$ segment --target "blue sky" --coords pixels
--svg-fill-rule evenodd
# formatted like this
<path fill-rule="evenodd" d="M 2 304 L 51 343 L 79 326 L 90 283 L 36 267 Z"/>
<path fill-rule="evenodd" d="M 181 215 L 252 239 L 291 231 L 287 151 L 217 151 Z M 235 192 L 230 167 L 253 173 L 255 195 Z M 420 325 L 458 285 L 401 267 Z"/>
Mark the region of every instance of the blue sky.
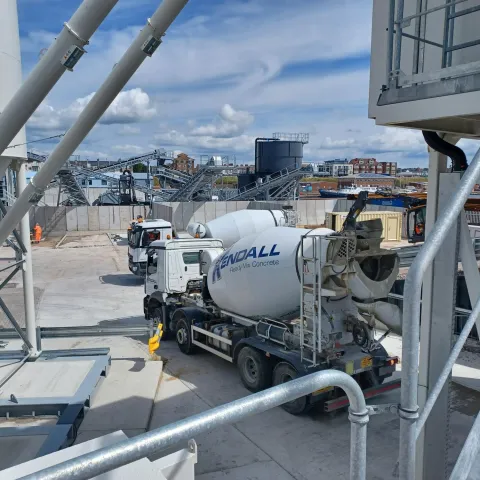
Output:
<path fill-rule="evenodd" d="M 114 159 L 148 152 L 155 148 L 184 152 L 198 158 L 200 154 L 236 155 L 237 161 L 252 162 L 254 138 L 269 136 L 274 132 L 305 132 L 310 134 L 310 144 L 305 147 L 305 160 L 313 161 L 361 156 L 375 156 L 378 160 L 397 161 L 403 166 L 425 165 L 427 157 L 425 146 L 418 132 L 377 127 L 367 117 L 371 15 L 371 0 L 190 0 L 165 36 L 163 43 L 154 56 L 147 60 L 100 122 L 77 151 L 82 157 Z M 30 141 L 66 131 L 158 5 L 155 0 L 120 0 L 114 10 L 96 33 L 74 73 L 67 72 L 29 122 L 28 133 Z M 37 63 L 41 50 L 49 45 L 79 5 L 81 0 L 18 0 L 24 76 Z M 33 145 L 38 152 L 51 150 L 56 143 L 41 142 Z"/>

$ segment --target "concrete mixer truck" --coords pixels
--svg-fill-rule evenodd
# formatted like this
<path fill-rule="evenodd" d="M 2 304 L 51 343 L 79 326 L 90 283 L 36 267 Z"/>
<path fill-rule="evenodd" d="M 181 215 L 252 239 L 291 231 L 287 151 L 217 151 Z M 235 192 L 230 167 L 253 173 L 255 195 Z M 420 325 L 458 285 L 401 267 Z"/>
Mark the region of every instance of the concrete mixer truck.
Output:
<path fill-rule="evenodd" d="M 153 242 L 148 251 L 145 305 L 156 304 L 155 320 L 164 325 L 167 332 L 174 332 L 179 349 L 188 356 L 200 348 L 237 365 L 242 382 L 250 390 L 257 391 L 315 371 L 332 368 L 342 370 L 355 377 L 369 398 L 400 386 L 398 381 L 383 383 L 395 370 L 398 359 L 388 355 L 380 341 L 391 331 L 401 332 L 401 315 L 397 307 L 384 301 L 398 273 L 399 260 L 395 252 L 380 248 L 382 226 L 380 220 L 356 222 L 365 200 L 359 199 L 352 208 L 340 233 L 325 229 L 307 230 L 279 226 L 245 236 L 225 250 L 221 239 L 199 238 Z M 322 402 L 325 411 L 332 411 L 349 405 L 342 392 L 332 387 L 283 405 L 291 414 L 299 414 Z M 375 330 L 380 321 L 388 330 L 377 340 Z"/>

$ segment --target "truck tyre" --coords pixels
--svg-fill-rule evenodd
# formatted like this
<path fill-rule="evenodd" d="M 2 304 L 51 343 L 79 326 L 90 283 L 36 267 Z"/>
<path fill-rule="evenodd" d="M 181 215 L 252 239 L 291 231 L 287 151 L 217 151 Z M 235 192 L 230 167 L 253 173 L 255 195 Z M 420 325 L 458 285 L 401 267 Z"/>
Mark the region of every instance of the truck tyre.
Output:
<path fill-rule="evenodd" d="M 149 306 L 150 314 L 150 318 L 154 323 L 155 328 L 160 322 L 163 326 L 163 333 L 162 340 L 168 340 L 172 337 L 172 333 L 169 328 L 169 324 L 168 320 L 163 318 L 163 312 L 162 305 L 156 302 L 151 306 Z"/>
<path fill-rule="evenodd" d="M 247 389 L 253 392 L 260 391 L 270 386 L 271 382 L 271 366 L 264 354 L 256 349 L 246 346 L 238 353 L 237 364 L 242 382 Z"/>
<path fill-rule="evenodd" d="M 184 354 L 189 355 L 193 354 L 195 351 L 195 347 L 192 343 L 191 332 L 191 326 L 186 317 L 182 315 L 176 323 L 176 335 L 177 343 L 179 348 Z"/>
<path fill-rule="evenodd" d="M 279 362 L 276 366 L 273 373 L 273 385 L 276 386 L 285 383 L 298 377 L 298 373 L 293 366 L 288 363 L 284 362 Z M 304 396 L 297 399 L 282 405 L 282 408 L 288 412 L 294 415 L 299 415 L 305 412 L 309 409 L 309 401 L 307 396 Z"/>

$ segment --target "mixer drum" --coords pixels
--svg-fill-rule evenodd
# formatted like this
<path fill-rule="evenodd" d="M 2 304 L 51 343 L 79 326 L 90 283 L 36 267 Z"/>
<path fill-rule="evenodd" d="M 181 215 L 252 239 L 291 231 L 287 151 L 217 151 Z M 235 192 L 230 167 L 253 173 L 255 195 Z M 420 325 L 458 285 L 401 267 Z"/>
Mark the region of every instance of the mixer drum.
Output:
<path fill-rule="evenodd" d="M 220 308 L 247 317 L 263 316 L 274 318 L 285 318 L 298 316 L 298 312 L 300 304 L 300 278 L 297 270 L 299 251 L 299 246 L 302 235 L 310 233 L 325 235 L 332 234 L 332 230 L 326 229 L 310 230 L 285 227 L 274 227 L 257 234 L 250 235 L 241 239 L 216 260 L 208 275 L 208 286 L 211 297 Z"/>
<path fill-rule="evenodd" d="M 190 235 L 202 238 L 214 238 L 223 240 L 224 247 L 228 248 L 245 236 L 255 233 L 259 233 L 271 227 L 282 226 L 286 226 L 286 214 L 281 210 L 250 210 L 249 209 L 228 213 L 205 224 L 193 223 L 188 225 L 187 230 Z"/>

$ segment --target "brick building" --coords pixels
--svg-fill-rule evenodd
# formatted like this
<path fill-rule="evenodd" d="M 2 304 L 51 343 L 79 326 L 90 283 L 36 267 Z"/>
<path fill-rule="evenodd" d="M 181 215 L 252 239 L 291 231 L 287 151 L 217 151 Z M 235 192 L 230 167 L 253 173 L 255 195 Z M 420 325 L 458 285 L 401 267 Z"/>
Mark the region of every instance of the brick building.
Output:
<path fill-rule="evenodd" d="M 376 166 L 377 162 L 375 158 L 355 158 L 350 161 L 350 163 L 353 167 L 353 173 L 354 175 L 362 173 L 376 173 Z"/>
<path fill-rule="evenodd" d="M 173 169 L 187 173 L 193 174 L 196 170 L 194 163 L 194 159 L 183 153 L 181 153 L 173 160 L 172 167 Z"/>
<path fill-rule="evenodd" d="M 338 179 L 338 188 L 353 186 L 365 187 L 367 186 L 379 188 L 393 188 L 395 184 L 395 178 L 387 175 L 374 173 L 358 173 L 360 174 L 349 175 L 351 176 L 342 177 Z"/>
<path fill-rule="evenodd" d="M 350 161 L 350 163 L 353 167 L 353 174 L 370 173 L 384 174 L 392 176 L 396 176 L 397 172 L 397 162 L 379 162 L 374 158 L 355 158 Z"/>

